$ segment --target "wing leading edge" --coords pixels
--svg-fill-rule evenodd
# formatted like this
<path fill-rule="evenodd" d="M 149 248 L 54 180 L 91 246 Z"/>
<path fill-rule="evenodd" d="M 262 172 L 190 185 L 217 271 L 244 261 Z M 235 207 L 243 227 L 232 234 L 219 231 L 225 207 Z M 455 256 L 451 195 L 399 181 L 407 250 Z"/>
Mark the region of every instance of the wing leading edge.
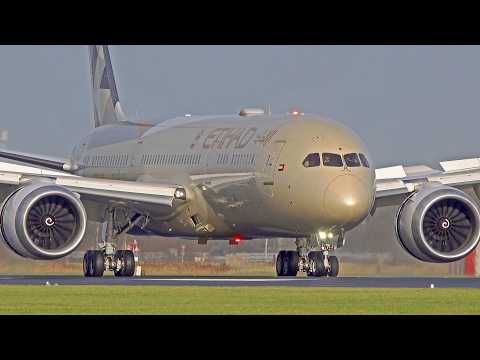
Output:
<path fill-rule="evenodd" d="M 23 163 L 27 165 L 44 167 L 50 169 L 60 171 L 68 171 L 73 170 L 69 160 L 61 158 L 55 158 L 53 157 L 26 153 L 7 150 L 2 149 L 0 152 L 0 158 L 3 158 Z"/>
<path fill-rule="evenodd" d="M 2 197 L 1 202 L 17 188 L 36 183 L 42 183 L 64 187 L 79 195 L 85 206 L 89 220 L 98 220 L 101 215 L 97 209 L 112 204 L 118 204 L 137 209 L 149 209 L 152 205 L 166 215 L 175 213 L 175 200 L 181 200 L 181 204 L 188 199 L 188 194 L 184 186 L 170 183 L 152 183 L 116 180 L 83 177 L 59 172 L 0 162 L 0 193 Z"/>
<path fill-rule="evenodd" d="M 379 199 L 386 199 L 395 197 L 413 192 L 419 186 L 426 183 L 438 183 L 449 186 L 456 187 L 462 187 L 480 184 L 480 158 L 467 159 L 441 162 L 440 165 L 443 171 L 433 169 L 426 166 L 396 166 L 376 169 L 376 193 L 377 203 L 383 203 Z"/>

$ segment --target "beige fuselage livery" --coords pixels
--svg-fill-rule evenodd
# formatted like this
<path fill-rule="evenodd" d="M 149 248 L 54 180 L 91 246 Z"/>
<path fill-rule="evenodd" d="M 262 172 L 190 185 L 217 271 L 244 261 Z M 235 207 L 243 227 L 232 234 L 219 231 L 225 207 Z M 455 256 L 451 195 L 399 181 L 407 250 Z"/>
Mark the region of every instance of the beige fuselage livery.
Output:
<path fill-rule="evenodd" d="M 321 231 L 349 230 L 366 218 L 371 210 L 375 199 L 375 172 L 373 167 L 323 166 L 305 167 L 303 163 L 307 155 L 313 153 L 330 153 L 343 155 L 351 153 L 364 154 L 370 159 L 365 145 L 351 130 L 336 122 L 308 114 L 287 115 L 229 116 L 200 117 L 188 116 L 160 122 L 154 125 L 123 122 L 97 128 L 73 151 L 72 164 L 78 167 L 77 174 L 83 176 L 153 183 L 160 181 L 184 184 L 190 200 L 173 214 L 163 214 L 161 209 L 139 205 L 151 217 L 147 230 L 158 235 L 171 236 L 218 238 L 223 239 L 238 235 L 248 238 L 269 236 L 302 237 Z"/>

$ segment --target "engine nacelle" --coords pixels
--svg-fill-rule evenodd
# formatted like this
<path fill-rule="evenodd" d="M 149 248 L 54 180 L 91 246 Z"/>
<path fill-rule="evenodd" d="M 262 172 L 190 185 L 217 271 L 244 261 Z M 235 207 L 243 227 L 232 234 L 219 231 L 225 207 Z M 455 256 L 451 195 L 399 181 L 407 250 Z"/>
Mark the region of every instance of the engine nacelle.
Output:
<path fill-rule="evenodd" d="M 454 262 L 465 257 L 478 245 L 480 237 L 480 209 L 476 202 L 462 191 L 451 187 L 435 184 L 426 184 L 418 191 L 409 196 L 400 207 L 395 220 L 396 234 L 399 241 L 403 248 L 413 256 L 422 261 L 440 263 Z"/>
<path fill-rule="evenodd" d="M 82 203 L 73 192 L 61 186 L 43 183 L 27 185 L 9 196 L 3 205 L 0 218 L 2 236 L 11 249 L 21 256 L 33 259 L 47 260 L 60 258 L 66 256 L 75 250 L 82 240 L 86 230 L 86 213 Z"/>

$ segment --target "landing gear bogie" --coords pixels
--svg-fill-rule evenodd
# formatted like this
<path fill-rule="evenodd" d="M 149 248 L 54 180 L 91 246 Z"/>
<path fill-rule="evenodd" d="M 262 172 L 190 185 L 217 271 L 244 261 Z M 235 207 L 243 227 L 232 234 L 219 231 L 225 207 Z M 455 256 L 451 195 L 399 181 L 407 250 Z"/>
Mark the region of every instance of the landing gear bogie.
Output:
<path fill-rule="evenodd" d="M 307 253 L 298 251 L 280 251 L 276 260 L 276 272 L 278 276 L 296 276 L 298 272 L 305 272 L 310 277 L 337 277 L 339 272 L 339 262 L 337 256 L 329 255 L 328 251 L 311 251 Z"/>
<path fill-rule="evenodd" d="M 102 235 L 101 241 L 97 242 L 97 247 L 101 250 L 90 250 L 85 253 L 83 263 L 83 272 L 86 277 L 102 277 L 105 271 L 112 271 L 116 277 L 130 277 L 134 276 L 136 267 L 135 256 L 133 252 L 129 250 L 116 250 L 116 244 L 119 236 L 127 232 L 135 226 L 139 225 L 142 219 L 145 227 L 149 220 L 149 216 L 137 213 L 127 214 L 127 219 L 126 224 L 118 224 L 116 214 L 121 209 L 113 208 L 108 208 L 105 213 L 106 217 L 106 231 Z"/>
<path fill-rule="evenodd" d="M 118 250 L 112 255 L 107 254 L 105 251 L 99 250 L 90 250 L 85 253 L 83 263 L 83 271 L 85 277 L 102 277 L 105 271 L 113 271 L 116 277 L 130 277 L 134 276 L 136 266 L 134 252 L 127 250 Z"/>

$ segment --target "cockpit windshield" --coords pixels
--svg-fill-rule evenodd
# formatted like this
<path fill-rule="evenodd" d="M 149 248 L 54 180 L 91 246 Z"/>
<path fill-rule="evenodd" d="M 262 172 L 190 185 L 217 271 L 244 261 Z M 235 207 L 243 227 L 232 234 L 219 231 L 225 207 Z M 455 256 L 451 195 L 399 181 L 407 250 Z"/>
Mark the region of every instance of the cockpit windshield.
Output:
<path fill-rule="evenodd" d="M 319 153 L 312 153 L 308 155 L 307 156 L 303 162 L 303 166 L 307 168 L 312 167 L 316 167 L 320 166 L 320 157 Z"/>
<path fill-rule="evenodd" d="M 327 153 L 323 153 L 322 156 L 323 160 L 323 164 L 324 166 L 335 167 L 341 167 L 345 166 L 343 164 L 342 158 L 339 154 Z"/>
<path fill-rule="evenodd" d="M 364 167 L 369 168 L 370 166 L 370 165 L 365 155 L 361 153 L 359 155 L 361 162 Z"/>
<path fill-rule="evenodd" d="M 343 155 L 344 160 L 347 167 L 360 167 L 361 165 L 360 160 L 357 154 L 355 153 L 349 153 L 351 154 L 347 154 Z"/>
<path fill-rule="evenodd" d="M 309 168 L 314 167 L 318 167 L 322 164 L 327 167 L 343 167 L 345 163 L 346 167 L 364 167 L 369 168 L 370 166 L 369 162 L 364 154 L 351 153 L 342 155 L 333 153 L 324 153 L 320 155 L 319 153 L 311 153 L 306 156 L 302 163 L 304 167 Z"/>

